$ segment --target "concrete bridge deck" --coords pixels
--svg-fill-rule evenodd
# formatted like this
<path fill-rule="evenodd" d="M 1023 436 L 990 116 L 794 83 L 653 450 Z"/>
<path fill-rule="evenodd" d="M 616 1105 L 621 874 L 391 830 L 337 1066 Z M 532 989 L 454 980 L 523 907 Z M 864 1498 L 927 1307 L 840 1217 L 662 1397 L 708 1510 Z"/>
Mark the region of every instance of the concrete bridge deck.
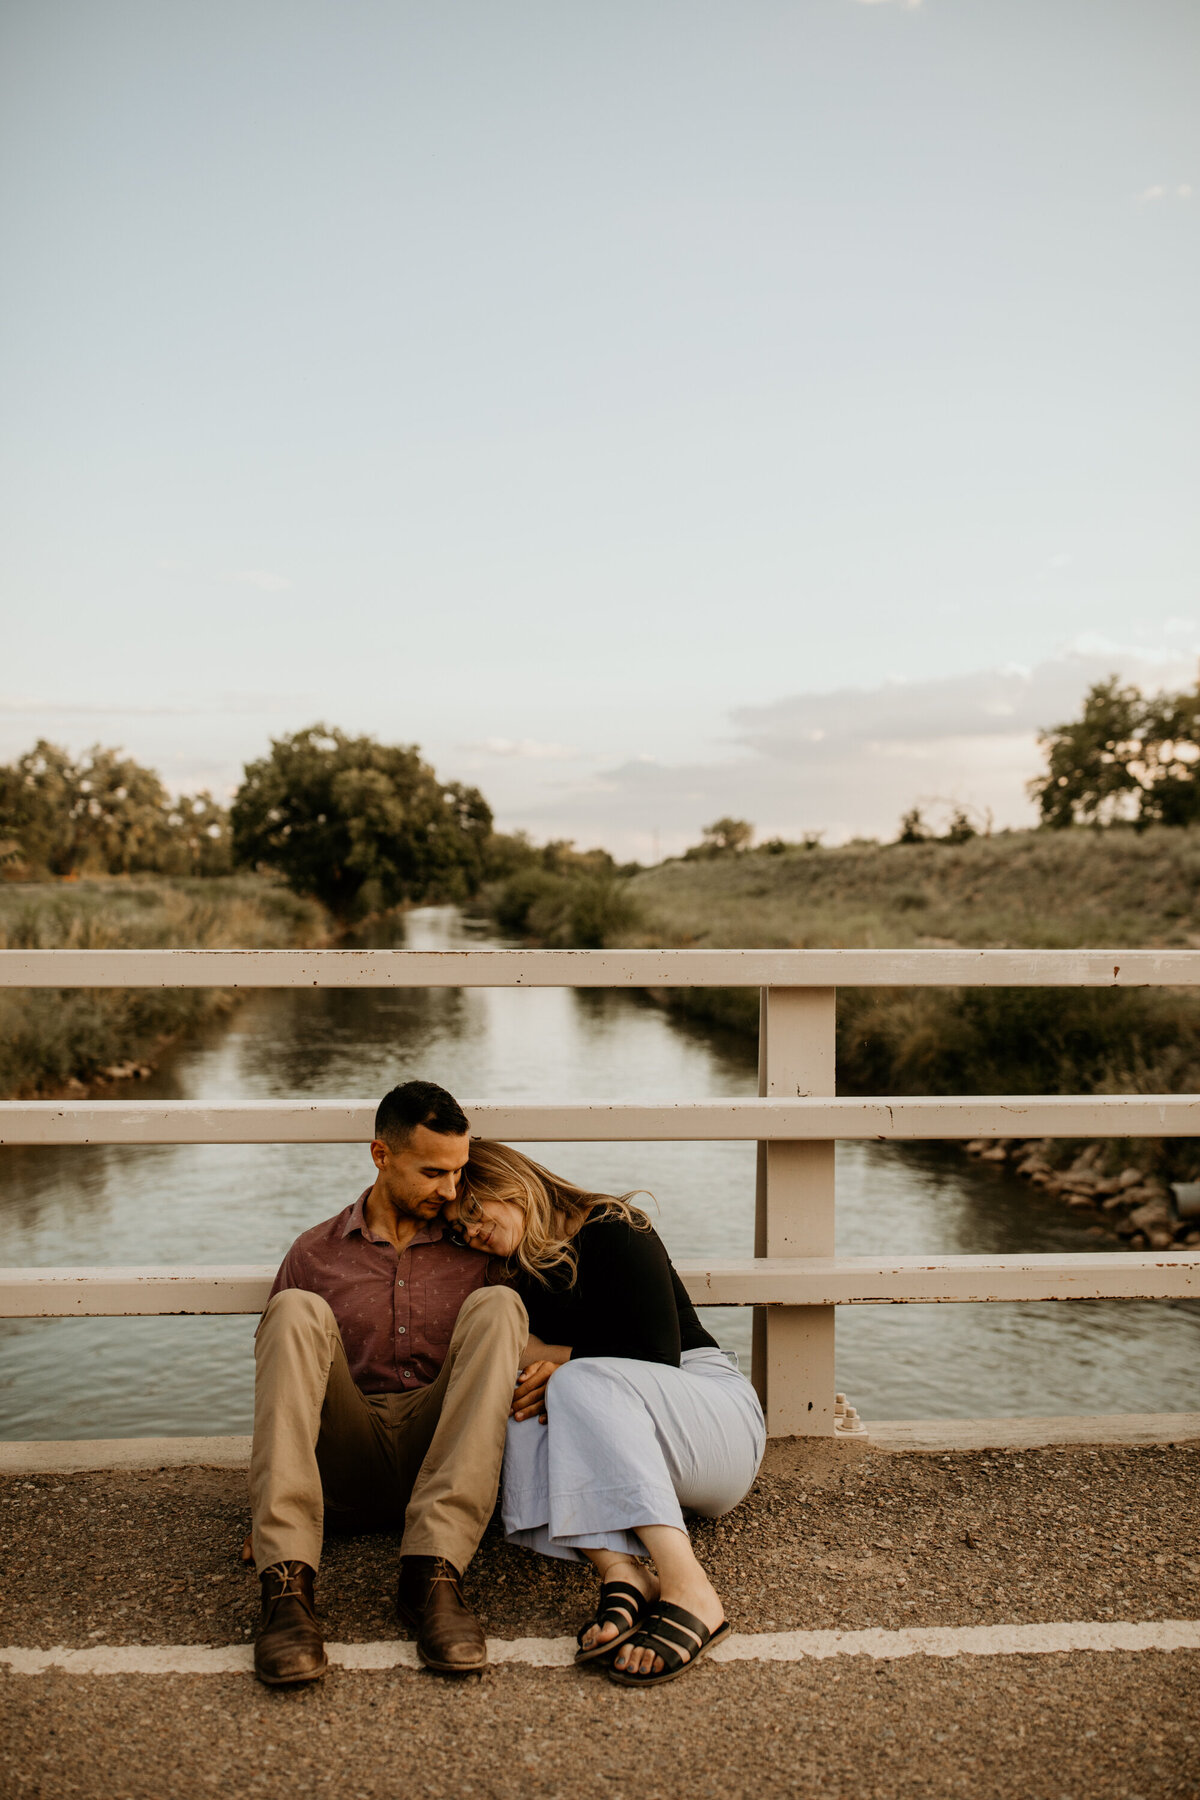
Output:
<path fill-rule="evenodd" d="M 366 1668 L 336 1667 L 321 1685 L 291 1693 L 265 1691 L 245 1672 L 179 1673 L 185 1646 L 213 1646 L 217 1667 L 244 1664 L 256 1614 L 257 1583 L 238 1558 L 248 1520 L 244 1470 L 201 1464 L 79 1471 L 23 1468 L 13 1445 L 0 1484 L 4 1537 L 0 1646 L 90 1650 L 89 1672 L 0 1673 L 6 1727 L 0 1740 L 0 1796 L 153 1800 L 219 1793 L 395 1800 L 396 1795 L 681 1800 L 685 1796 L 795 1795 L 814 1800 L 890 1800 L 960 1794 L 1021 1800 L 1195 1800 L 1200 1794 L 1200 1647 L 1200 1614 L 1200 1422 L 1190 1415 L 1171 1442 L 1039 1445 L 1010 1428 L 1007 1446 L 971 1447 L 968 1427 L 923 1450 L 857 1442 L 773 1441 L 752 1496 L 727 1520 L 696 1525 L 697 1542 L 738 1630 L 737 1652 L 654 1694 L 629 1694 L 596 1675 L 554 1665 L 587 1606 L 590 1583 L 581 1572 L 512 1552 L 490 1533 L 469 1575 L 469 1589 L 493 1640 L 539 1639 L 481 1677 L 454 1683 L 408 1668 L 391 1604 L 398 1540 L 384 1536 L 331 1541 L 318 1590 L 327 1632 Z M 1083 1623 L 1096 1644 L 1129 1642 L 1129 1623 L 1155 1648 L 1048 1649 L 1082 1634 L 993 1630 Z M 940 1655 L 900 1654 L 919 1640 L 853 1633 L 947 1632 Z M 120 1674 L 111 1646 L 165 1672 Z M 841 1632 L 840 1643 L 785 1634 Z"/>

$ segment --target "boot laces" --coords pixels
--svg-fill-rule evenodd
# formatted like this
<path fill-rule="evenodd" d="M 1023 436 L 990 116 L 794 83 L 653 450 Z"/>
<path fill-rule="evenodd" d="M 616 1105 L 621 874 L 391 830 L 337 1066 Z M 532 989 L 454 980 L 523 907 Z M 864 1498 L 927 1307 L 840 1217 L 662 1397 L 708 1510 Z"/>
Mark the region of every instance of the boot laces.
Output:
<path fill-rule="evenodd" d="M 308 1611 L 308 1601 L 302 1585 L 302 1575 L 306 1565 L 299 1561 L 277 1563 L 263 1571 L 263 1579 L 271 1578 L 272 1588 L 267 1590 L 265 1596 L 272 1615 L 275 1609 L 284 1598 L 296 1598 Z"/>
<path fill-rule="evenodd" d="M 453 1588 L 460 1601 L 462 1597 L 460 1583 L 461 1579 L 456 1569 L 445 1558 L 436 1558 L 432 1569 L 429 1575 L 429 1583 L 430 1589 L 436 1582 L 448 1582 Z"/>

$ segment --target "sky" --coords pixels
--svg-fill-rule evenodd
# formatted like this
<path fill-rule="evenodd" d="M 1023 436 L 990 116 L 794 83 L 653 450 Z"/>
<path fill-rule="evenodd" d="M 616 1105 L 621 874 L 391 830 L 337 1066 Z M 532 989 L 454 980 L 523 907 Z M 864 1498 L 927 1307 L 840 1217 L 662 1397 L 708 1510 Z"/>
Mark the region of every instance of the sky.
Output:
<path fill-rule="evenodd" d="M 646 858 L 678 851 L 723 812 L 753 819 L 761 834 L 891 835 L 908 805 L 968 805 L 1003 826 L 1029 822 L 1038 730 L 1073 715 L 1089 682 L 1115 671 L 1146 685 L 1191 685 L 1200 653 L 1200 104 L 1200 8 L 1191 0 L 208 0 L 204 0 L 9 0 L 0 19 L 0 575 L 0 759 L 44 736 L 72 748 L 115 743 L 158 768 L 172 789 L 230 791 L 272 738 L 316 721 L 419 746 L 441 774 L 479 784 L 504 825 Z"/>

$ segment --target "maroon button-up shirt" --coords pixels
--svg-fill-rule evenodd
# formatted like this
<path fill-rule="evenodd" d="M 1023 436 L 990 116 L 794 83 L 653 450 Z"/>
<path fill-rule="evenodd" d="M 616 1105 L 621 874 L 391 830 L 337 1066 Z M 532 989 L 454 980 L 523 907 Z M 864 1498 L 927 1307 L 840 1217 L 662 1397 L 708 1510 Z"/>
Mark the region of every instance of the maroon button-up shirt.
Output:
<path fill-rule="evenodd" d="M 408 1249 L 400 1254 L 386 1239 L 371 1232 L 363 1217 L 369 1187 L 356 1202 L 334 1217 L 301 1234 L 286 1253 L 270 1294 L 297 1287 L 321 1295 L 330 1305 L 338 1324 L 353 1380 L 362 1391 L 382 1393 L 416 1389 L 433 1383 L 442 1368 L 459 1310 L 468 1295 L 488 1282 L 491 1258 L 446 1240 L 440 1221 L 419 1227 Z"/>

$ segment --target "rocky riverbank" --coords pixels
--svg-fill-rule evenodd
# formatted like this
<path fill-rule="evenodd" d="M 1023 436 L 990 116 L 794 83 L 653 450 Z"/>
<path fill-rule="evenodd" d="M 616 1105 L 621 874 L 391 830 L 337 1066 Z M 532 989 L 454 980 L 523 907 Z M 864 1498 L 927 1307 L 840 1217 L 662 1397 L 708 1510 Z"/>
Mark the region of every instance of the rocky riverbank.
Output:
<path fill-rule="evenodd" d="M 1088 1144 L 1067 1164 L 1063 1159 L 1071 1150 L 1052 1140 L 976 1139 L 965 1144 L 965 1153 L 986 1162 L 1009 1165 L 1017 1176 L 1054 1198 L 1075 1214 L 1089 1216 L 1096 1228 L 1126 1241 L 1130 1249 L 1192 1248 L 1200 1244 L 1200 1194 L 1195 1183 L 1169 1183 L 1152 1173 L 1131 1165 L 1116 1173 L 1103 1173 L 1106 1144 Z"/>

